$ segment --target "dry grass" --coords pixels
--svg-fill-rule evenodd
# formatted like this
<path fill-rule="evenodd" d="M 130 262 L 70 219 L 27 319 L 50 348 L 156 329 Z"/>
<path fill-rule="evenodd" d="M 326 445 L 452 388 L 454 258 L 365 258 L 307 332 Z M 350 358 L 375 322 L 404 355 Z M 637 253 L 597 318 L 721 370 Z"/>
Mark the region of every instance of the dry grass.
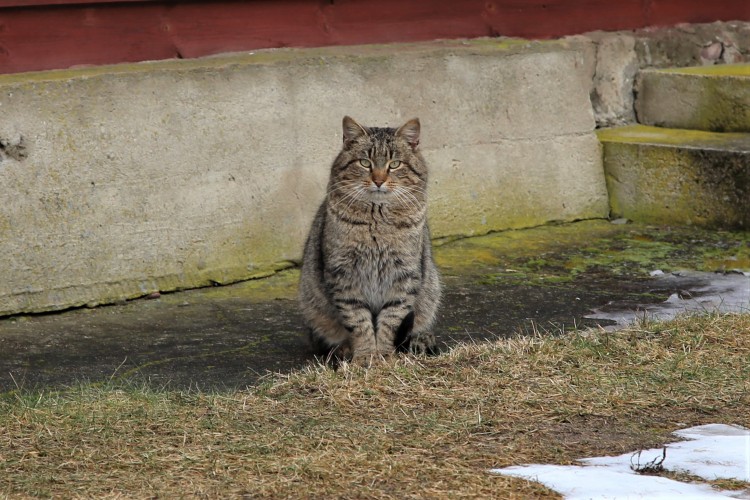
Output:
<path fill-rule="evenodd" d="M 522 480 L 491 475 L 486 469 L 520 463 L 570 463 L 578 457 L 619 453 L 662 444 L 676 428 L 712 422 L 750 425 L 750 315 L 712 315 L 659 324 L 643 324 L 617 333 L 587 332 L 555 336 L 522 337 L 490 344 L 462 346 L 444 355 L 428 359 L 401 358 L 368 370 L 344 367 L 337 372 L 318 366 L 267 380 L 263 386 L 236 393 L 212 394 L 161 391 L 138 387 L 84 387 L 61 394 L 10 396 L 0 403 L 0 496 L 113 497 L 248 496 L 254 498 L 469 498 L 556 496 L 540 486 Z"/>

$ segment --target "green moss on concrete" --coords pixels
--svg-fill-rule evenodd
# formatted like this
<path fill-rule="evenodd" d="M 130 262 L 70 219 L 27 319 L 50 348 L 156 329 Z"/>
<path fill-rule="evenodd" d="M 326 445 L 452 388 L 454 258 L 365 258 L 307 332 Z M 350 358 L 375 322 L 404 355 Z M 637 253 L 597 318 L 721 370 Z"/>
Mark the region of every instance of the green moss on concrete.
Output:
<path fill-rule="evenodd" d="M 640 118 L 646 123 L 670 127 L 721 132 L 750 132 L 750 65 L 745 64 L 644 71 L 641 76 L 639 97 L 637 105 Z"/>
<path fill-rule="evenodd" d="M 529 259 L 540 259 L 549 252 L 553 252 L 562 247 L 573 247 L 579 242 L 604 237 L 619 232 L 618 227 L 606 221 L 589 221 L 574 224 L 550 225 L 524 230 L 509 230 L 478 237 L 462 239 L 441 246 L 435 249 L 435 259 L 438 266 L 448 272 L 457 274 L 470 273 L 478 269 L 501 266 L 513 270 L 518 270 L 513 266 L 521 260 L 525 262 Z"/>
<path fill-rule="evenodd" d="M 694 227 L 662 227 L 637 224 L 616 225 L 606 221 L 584 221 L 575 223 L 540 227 L 521 231 L 507 231 L 447 243 L 435 250 L 436 262 L 446 276 L 474 276 L 478 283 L 497 283 L 553 287 L 574 281 L 580 275 L 601 274 L 610 277 L 622 276 L 647 278 L 650 272 L 659 269 L 665 272 L 688 269 L 712 272 L 737 269 L 750 272 L 750 232 L 709 231 Z"/>
<path fill-rule="evenodd" d="M 710 76 L 712 77 L 701 78 L 701 88 L 700 97 L 694 108 L 691 125 L 702 130 L 709 130 L 719 132 L 750 132 L 750 82 L 750 78 L 732 79 Z"/>
<path fill-rule="evenodd" d="M 191 297 L 207 301 L 225 299 L 246 299 L 259 302 L 277 299 L 286 299 L 291 300 L 295 298 L 297 293 L 297 284 L 299 280 L 299 270 L 295 268 L 289 268 L 259 279 L 253 279 L 236 283 L 231 286 L 217 286 L 204 288 L 191 294 Z M 171 303 L 180 303 L 184 300 L 180 294 L 170 294 L 162 296 L 162 300 Z"/>
<path fill-rule="evenodd" d="M 685 224 L 711 227 L 742 228 L 750 227 L 750 205 L 746 202 L 750 195 L 750 135 L 664 129 L 644 126 L 632 126 L 598 132 L 603 145 L 605 173 L 612 215 L 638 221 L 662 224 Z"/>
<path fill-rule="evenodd" d="M 715 76 L 701 77 L 698 83 L 699 89 L 698 97 L 692 108 L 693 112 L 689 124 L 691 128 L 721 132 L 750 132 L 750 82 L 750 78 L 731 78 Z"/>
<path fill-rule="evenodd" d="M 676 129 L 665 128 L 643 125 L 632 125 L 628 126 L 596 130 L 597 136 L 602 143 L 646 144 L 650 145 L 676 147 L 687 149 L 723 149 L 737 151 L 750 151 L 750 135 L 742 133 L 722 133 L 698 130 Z"/>
<path fill-rule="evenodd" d="M 566 286 L 580 275 L 634 276 L 646 278 L 655 268 L 666 272 L 684 269 L 692 269 L 705 271 L 750 270 L 750 232 L 707 231 L 696 227 L 669 228 L 637 224 L 615 225 L 603 219 L 542 226 L 530 229 L 503 231 L 482 236 L 444 241 L 434 249 L 435 259 L 445 278 L 457 277 L 478 283 L 550 287 Z M 265 278 L 245 281 L 228 286 L 207 287 L 190 293 L 190 303 L 229 300 L 260 302 L 272 300 L 295 300 L 299 275 L 298 268 L 285 268 Z M 163 294 L 160 301 L 181 305 L 185 300 L 184 294 Z"/>
<path fill-rule="evenodd" d="M 529 286 L 549 288 L 568 287 L 584 274 L 589 279 L 600 275 L 608 280 L 624 277 L 646 279 L 651 271 L 658 269 L 667 272 L 685 269 L 708 271 L 750 270 L 750 232 L 710 231 L 695 227 L 663 227 L 638 224 L 615 225 L 603 219 L 543 226 L 530 229 L 504 231 L 477 237 L 445 240 L 434 249 L 435 259 L 448 285 L 453 286 L 454 281 L 513 286 Z M 159 302 L 177 305 L 211 304 L 218 301 L 235 300 L 239 303 L 258 303 L 276 300 L 295 300 L 299 275 L 298 268 L 285 267 L 263 278 L 234 283 L 230 286 L 211 286 L 193 291 L 189 294 L 171 293 L 161 295 Z M 286 261 L 278 267 L 292 265 Z"/>
<path fill-rule="evenodd" d="M 437 238 L 434 243 L 438 246 L 461 238 L 482 236 L 495 231 L 509 231 L 526 229 L 550 223 L 550 218 L 542 216 L 529 216 L 514 214 L 491 213 L 480 217 L 465 217 L 458 221 L 445 221 L 439 220 L 429 223 L 433 234 L 448 234 L 449 236 Z M 583 214 L 582 218 L 602 216 L 604 214 Z"/>
<path fill-rule="evenodd" d="M 693 67 L 671 68 L 652 70 L 656 73 L 660 72 L 665 73 L 710 76 L 739 77 L 739 78 L 750 77 L 750 64 L 720 64 L 722 65 L 698 66 Z"/>
<path fill-rule="evenodd" d="M 0 309 L 0 317 L 14 314 L 52 312 L 81 307 L 93 307 L 124 302 L 145 297 L 156 292 L 167 293 L 162 297 L 173 297 L 170 292 L 199 288 L 210 291 L 221 296 L 226 287 L 219 286 L 239 283 L 251 293 L 261 298 L 271 299 L 280 296 L 291 296 L 290 283 L 297 281 L 288 279 L 288 273 L 294 273 L 294 262 L 282 261 L 250 269 L 245 266 L 233 266 L 221 268 L 198 270 L 178 275 L 167 275 L 109 283 L 35 291 L 24 294 L 20 293 L 13 297 L 12 308 Z"/>
<path fill-rule="evenodd" d="M 292 62 L 300 64 L 323 64 L 327 58 L 342 59 L 355 58 L 360 61 L 364 58 L 390 58 L 407 53 L 415 54 L 460 51 L 487 53 L 506 52 L 510 55 L 520 52 L 546 52 L 567 47 L 562 41 L 533 41 L 511 38 L 484 38 L 468 40 L 451 40 L 417 43 L 381 44 L 311 48 L 295 48 L 267 49 L 218 55 L 192 59 L 174 59 L 76 68 L 0 75 L 0 85 L 31 83 L 91 78 L 105 75 L 135 73 L 170 71 L 185 72 L 207 70 L 237 66 L 280 64 Z"/>

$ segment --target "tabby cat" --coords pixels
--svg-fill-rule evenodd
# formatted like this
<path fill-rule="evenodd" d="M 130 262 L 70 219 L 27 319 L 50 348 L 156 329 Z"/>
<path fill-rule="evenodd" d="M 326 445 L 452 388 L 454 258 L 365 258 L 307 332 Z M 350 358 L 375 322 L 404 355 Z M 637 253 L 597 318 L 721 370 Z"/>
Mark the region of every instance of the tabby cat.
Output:
<path fill-rule="evenodd" d="M 317 211 L 304 250 L 299 292 L 299 301 L 313 347 L 317 353 L 332 359 L 344 359 L 365 362 L 402 350 L 418 354 L 433 354 L 437 345 L 432 331 L 441 294 L 439 275 L 432 258 L 430 235 L 426 219 L 427 165 L 418 150 L 420 135 L 420 121 L 413 118 L 398 129 L 364 127 L 348 116 L 343 118 L 343 148 L 333 163 L 325 199 Z"/>

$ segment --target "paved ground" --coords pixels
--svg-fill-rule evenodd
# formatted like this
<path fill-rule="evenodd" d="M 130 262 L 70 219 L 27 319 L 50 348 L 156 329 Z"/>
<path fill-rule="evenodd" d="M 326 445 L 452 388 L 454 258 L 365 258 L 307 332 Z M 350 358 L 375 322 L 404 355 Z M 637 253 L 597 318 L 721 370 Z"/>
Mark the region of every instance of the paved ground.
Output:
<path fill-rule="evenodd" d="M 528 332 L 536 329 L 556 334 L 575 327 L 612 324 L 626 312 L 650 305 L 704 295 L 713 276 L 724 282 L 728 275 L 739 292 L 740 310 L 746 289 L 750 298 L 750 279 L 741 273 L 750 271 L 750 232 L 726 232 L 610 224 L 605 221 L 594 221 L 501 233 L 439 244 L 435 254 L 445 282 L 445 297 L 437 333 L 444 348 L 461 341 L 485 339 Z M 140 299 L 119 305 L 34 316 L 11 317 L 0 320 L 0 391 L 54 389 L 86 381 L 97 382 L 131 380 L 163 386 L 207 390 L 231 389 L 253 384 L 267 371 L 287 371 L 311 362 L 295 301 L 297 270 L 287 270 L 267 279 L 223 287 L 166 294 L 155 300 Z M 708 272 L 675 277 L 670 273 L 678 268 Z M 660 269 L 666 276 L 650 276 Z"/>

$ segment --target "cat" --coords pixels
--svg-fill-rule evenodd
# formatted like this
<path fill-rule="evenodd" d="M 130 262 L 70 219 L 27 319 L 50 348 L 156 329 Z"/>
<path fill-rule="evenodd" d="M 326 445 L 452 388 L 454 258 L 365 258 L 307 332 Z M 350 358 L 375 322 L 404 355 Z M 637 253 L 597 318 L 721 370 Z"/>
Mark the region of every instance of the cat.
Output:
<path fill-rule="evenodd" d="M 419 354 L 435 354 L 436 341 L 432 331 L 441 295 L 440 277 L 432 256 L 430 234 L 426 218 L 427 165 L 419 151 L 420 123 L 416 117 L 397 129 L 365 127 L 346 115 L 343 120 L 343 148 L 332 164 L 326 195 L 315 216 L 304 249 L 299 290 L 299 302 L 313 349 L 329 360 L 349 360 L 367 363 L 398 351 Z"/>

